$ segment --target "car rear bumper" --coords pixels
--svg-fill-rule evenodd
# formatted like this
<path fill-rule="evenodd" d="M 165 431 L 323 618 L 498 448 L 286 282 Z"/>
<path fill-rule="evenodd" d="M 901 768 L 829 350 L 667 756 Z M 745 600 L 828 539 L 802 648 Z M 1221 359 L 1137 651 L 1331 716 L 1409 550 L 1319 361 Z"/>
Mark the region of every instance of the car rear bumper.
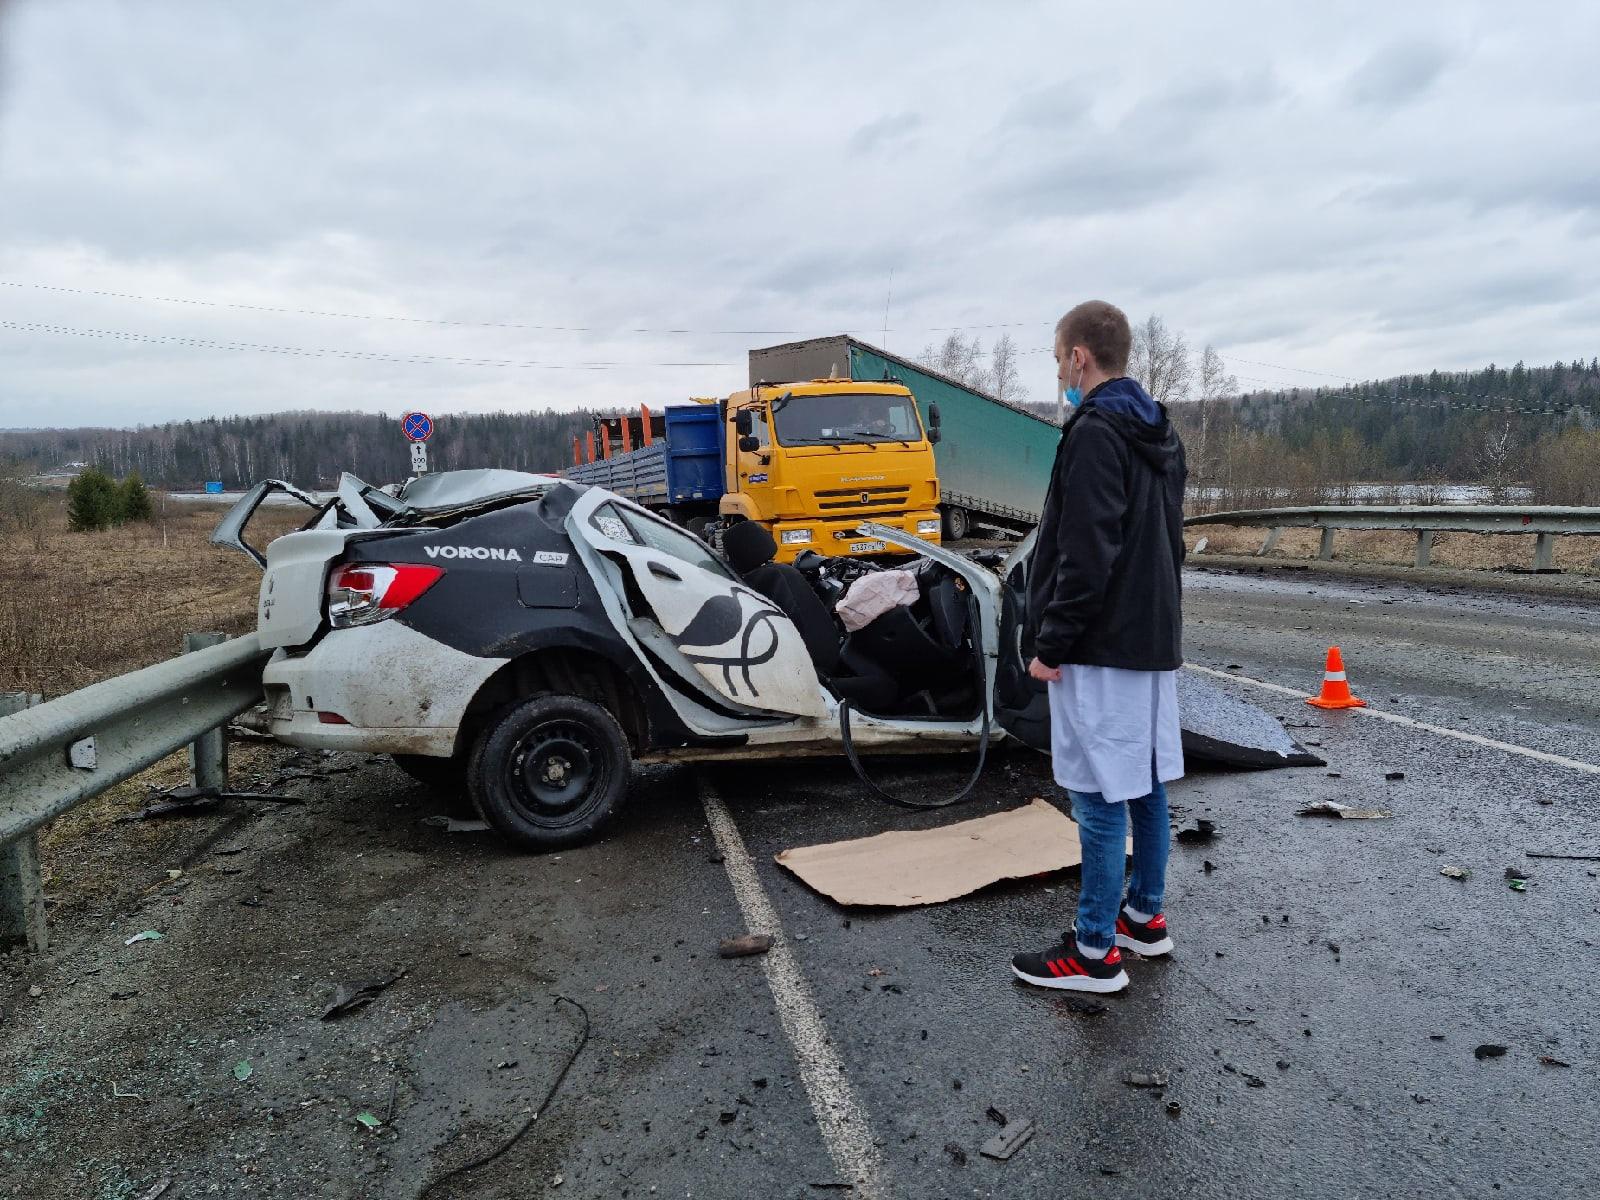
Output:
<path fill-rule="evenodd" d="M 508 660 L 467 655 L 391 619 L 368 626 L 331 631 L 306 654 L 291 656 L 279 651 L 263 671 L 269 733 L 280 741 L 299 746 L 386 753 L 450 755 L 467 709 L 480 687 Z"/>

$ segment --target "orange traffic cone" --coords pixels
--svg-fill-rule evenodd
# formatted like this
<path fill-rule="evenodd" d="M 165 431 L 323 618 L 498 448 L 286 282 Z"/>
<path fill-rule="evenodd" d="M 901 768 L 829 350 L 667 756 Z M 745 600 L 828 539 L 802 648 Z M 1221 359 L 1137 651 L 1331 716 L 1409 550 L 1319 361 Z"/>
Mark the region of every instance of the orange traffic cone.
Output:
<path fill-rule="evenodd" d="M 1354 696 L 1349 687 L 1340 649 L 1336 646 L 1328 649 L 1324 678 L 1320 695 L 1308 698 L 1306 702 L 1310 705 L 1326 709 L 1339 709 L 1365 707 L 1367 702 Z"/>

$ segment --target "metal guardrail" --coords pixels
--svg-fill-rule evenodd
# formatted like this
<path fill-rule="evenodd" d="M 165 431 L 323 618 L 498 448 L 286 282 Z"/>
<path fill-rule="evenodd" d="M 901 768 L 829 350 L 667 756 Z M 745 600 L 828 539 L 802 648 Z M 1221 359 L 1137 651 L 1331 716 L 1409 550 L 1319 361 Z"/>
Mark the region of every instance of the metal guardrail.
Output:
<path fill-rule="evenodd" d="M 1331 560 L 1336 529 L 1415 531 L 1417 538 L 1415 565 L 1422 568 L 1429 564 L 1434 533 L 1535 534 L 1534 570 L 1551 571 L 1555 535 L 1600 535 L 1600 507 L 1448 505 L 1407 505 L 1391 506 L 1353 505 L 1261 509 L 1209 513 L 1186 518 L 1185 526 L 1216 524 L 1266 527 L 1270 530 L 1256 556 L 1268 554 L 1276 545 L 1285 527 L 1312 527 L 1322 529 L 1318 559 Z"/>
<path fill-rule="evenodd" d="M 225 722 L 262 700 L 262 669 L 268 656 L 253 633 L 230 641 L 220 634 L 188 634 L 180 657 L 98 683 L 41 704 L 36 696 L 0 697 L 0 732 L 0 945 L 24 941 L 37 951 L 46 947 L 47 935 L 35 832 L 49 821 L 188 744 L 196 787 L 221 789 L 226 784 Z"/>

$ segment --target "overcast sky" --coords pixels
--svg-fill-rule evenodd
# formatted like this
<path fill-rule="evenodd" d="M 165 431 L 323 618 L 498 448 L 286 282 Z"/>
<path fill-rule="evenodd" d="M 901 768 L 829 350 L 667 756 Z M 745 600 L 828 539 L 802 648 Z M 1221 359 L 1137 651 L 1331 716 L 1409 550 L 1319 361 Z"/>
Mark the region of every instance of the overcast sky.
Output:
<path fill-rule="evenodd" d="M 1246 387 L 1600 354 L 1600 71 L 1600 8 L 1570 4 L 1264 4 L 1038 4 L 338 3 L 0 1 L 0 426 L 116 424 L 305 407 L 438 411 L 668 402 L 742 387 L 748 347 L 847 330 L 879 343 L 906 355 L 964 325 L 986 342 L 1010 326 L 1035 399 L 1053 396 L 1048 332 L 1064 307 L 1099 296 L 1215 344 Z M 323 352 L 278 355 L 240 345 Z"/>

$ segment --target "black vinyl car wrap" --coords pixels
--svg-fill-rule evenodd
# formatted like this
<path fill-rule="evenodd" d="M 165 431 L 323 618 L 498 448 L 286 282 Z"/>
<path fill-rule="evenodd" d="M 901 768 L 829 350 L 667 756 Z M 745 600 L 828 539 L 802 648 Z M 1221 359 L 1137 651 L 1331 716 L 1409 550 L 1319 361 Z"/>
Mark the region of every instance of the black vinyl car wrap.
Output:
<path fill-rule="evenodd" d="M 744 738 L 700 738 L 685 727 L 632 647 L 623 642 L 604 612 L 600 593 L 562 526 L 575 500 L 587 487 L 561 483 L 539 499 L 468 517 L 444 528 L 429 527 L 350 543 L 344 558 L 347 563 L 422 563 L 442 568 L 443 577 L 394 619 L 450 649 L 480 658 L 515 660 L 542 651 L 566 649 L 600 657 L 627 679 L 648 716 L 641 749 L 659 749 L 690 745 L 721 745 Z"/>

